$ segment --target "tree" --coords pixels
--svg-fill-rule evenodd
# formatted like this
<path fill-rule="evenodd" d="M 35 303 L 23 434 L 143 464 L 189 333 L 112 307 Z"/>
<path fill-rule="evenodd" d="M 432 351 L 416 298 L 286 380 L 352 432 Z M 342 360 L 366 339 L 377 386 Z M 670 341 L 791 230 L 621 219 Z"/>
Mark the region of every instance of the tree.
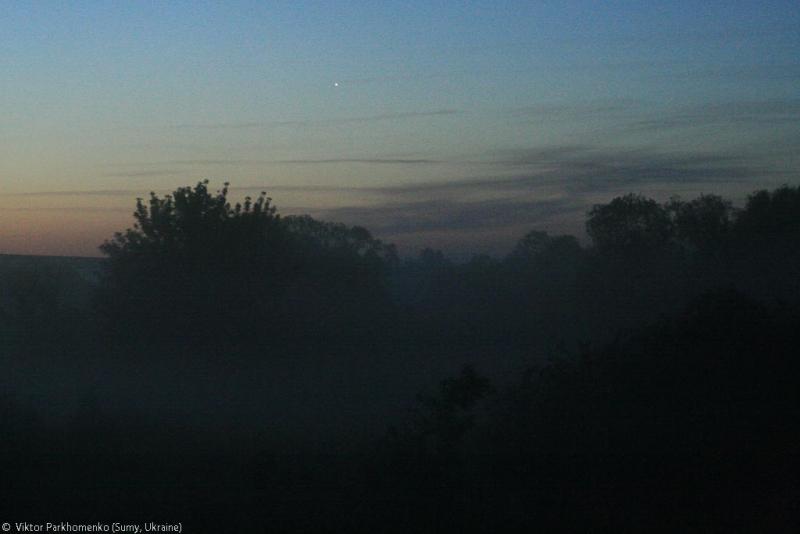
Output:
<path fill-rule="evenodd" d="M 359 314 L 375 313 L 375 303 L 388 293 L 385 282 L 386 268 L 396 257 L 393 247 L 381 243 L 362 228 L 316 221 L 308 216 L 281 218 L 265 193 L 232 206 L 227 200 L 228 184 L 212 195 L 207 180 L 192 187 L 183 187 L 162 198 L 152 192 L 148 203 L 137 199 L 134 226 L 100 246 L 109 259 L 100 300 L 112 324 L 131 334 L 210 342 L 211 338 L 228 344 L 232 339 L 253 339 L 268 334 L 275 338 L 291 336 L 308 338 L 329 334 L 346 324 L 351 330 L 360 327 Z"/>
<path fill-rule="evenodd" d="M 609 204 L 593 206 L 586 224 L 587 232 L 597 249 L 602 252 L 621 253 L 641 253 L 655 250 L 666 244 L 671 236 L 671 226 L 669 217 L 665 209 L 654 200 L 635 194 L 614 198 Z"/>
<path fill-rule="evenodd" d="M 675 197 L 667 204 L 666 209 L 671 216 L 676 239 L 700 251 L 706 251 L 718 248 L 728 239 L 732 226 L 734 213 L 731 203 L 716 195 L 703 195 L 686 203 Z"/>
<path fill-rule="evenodd" d="M 293 235 L 304 241 L 314 248 L 354 255 L 367 259 L 376 258 L 391 264 L 397 261 L 396 248 L 392 245 L 387 245 L 374 238 L 367 229 L 360 226 L 348 227 L 344 224 L 319 221 L 307 215 L 302 216 L 289 216 L 282 220 L 283 226 Z"/>
<path fill-rule="evenodd" d="M 546 232 L 534 230 L 525 235 L 515 246 L 507 259 L 513 263 L 521 263 L 537 265 L 548 265 L 574 262 L 579 260 L 582 253 L 580 245 L 575 237 L 569 235 L 551 236 Z"/>
<path fill-rule="evenodd" d="M 771 240 L 789 237 L 794 238 L 800 234 L 800 187 L 791 187 L 786 185 L 772 191 L 761 190 L 749 195 L 745 209 L 737 215 L 736 228 L 737 234 L 761 240 L 766 239 Z"/>
<path fill-rule="evenodd" d="M 228 184 L 214 194 L 209 191 L 205 180 L 194 187 L 183 187 L 162 198 L 152 192 L 148 204 L 137 198 L 134 226 L 106 241 L 100 248 L 109 257 L 101 294 L 101 304 L 113 326 L 134 335 L 163 336 L 206 340 L 210 335 L 228 337 L 241 331 L 254 315 L 263 317 L 268 310 L 266 303 L 279 286 L 274 282 L 291 269 L 286 260 L 287 241 L 278 216 L 264 192 L 254 200 L 249 197 L 233 206 L 227 200 Z"/>
<path fill-rule="evenodd" d="M 440 454 L 452 454 L 454 448 L 474 425 L 475 420 L 474 409 L 479 402 L 494 391 L 490 381 L 485 377 L 477 373 L 471 365 L 465 365 L 457 378 L 450 378 L 440 381 L 438 395 L 418 395 L 417 399 L 421 407 L 417 412 L 418 420 L 416 421 L 417 431 L 421 436 L 434 438 L 436 452 Z"/>
<path fill-rule="evenodd" d="M 206 260 L 216 262 L 223 260 L 225 253 L 241 252 L 240 248 L 243 242 L 248 244 L 247 250 L 250 256 L 265 252 L 263 247 L 277 230 L 279 218 L 264 191 L 254 202 L 250 197 L 232 207 L 227 201 L 228 183 L 214 195 L 208 193 L 208 180 L 197 184 L 194 188 L 183 187 L 162 199 L 152 192 L 147 207 L 141 198 L 137 200 L 134 216 L 136 223 L 123 233 L 116 233 L 112 240 L 106 242 L 99 248 L 116 264 L 120 258 L 150 258 L 179 257 L 187 261 Z"/>
<path fill-rule="evenodd" d="M 543 253 L 551 243 L 552 239 L 546 232 L 538 231 L 533 230 L 526 234 L 515 246 L 510 255 L 512 258 L 527 259 L 533 258 Z"/>
<path fill-rule="evenodd" d="M 372 236 L 368 230 L 359 226 L 349 227 L 344 224 L 320 221 L 306 215 L 281 218 L 281 226 L 288 238 L 294 269 L 293 275 L 284 288 L 292 308 L 287 313 L 302 310 L 303 320 L 293 326 L 314 334 L 324 333 L 364 340 L 371 334 L 386 333 L 384 328 L 390 306 L 389 275 L 398 262 L 395 246 L 385 244 Z"/>
<path fill-rule="evenodd" d="M 797 303 L 800 299 L 800 187 L 783 186 L 772 191 L 758 191 L 749 196 L 745 208 L 738 213 L 733 228 L 733 240 L 734 260 L 731 266 L 740 282 L 739 286 L 750 295 L 760 298 L 776 299 Z"/>

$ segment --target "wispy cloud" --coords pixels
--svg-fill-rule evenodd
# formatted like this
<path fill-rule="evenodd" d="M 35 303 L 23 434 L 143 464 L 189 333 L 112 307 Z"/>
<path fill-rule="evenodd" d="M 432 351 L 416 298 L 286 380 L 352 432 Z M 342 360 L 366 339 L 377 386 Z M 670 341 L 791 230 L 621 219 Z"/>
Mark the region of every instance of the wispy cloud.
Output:
<path fill-rule="evenodd" d="M 468 194 L 488 192 L 505 192 L 512 193 L 537 187 L 560 185 L 567 191 L 596 191 L 618 186 L 632 186 L 654 183 L 696 183 L 756 180 L 777 173 L 749 155 L 723 152 L 672 152 L 651 148 L 625 149 L 576 144 L 518 149 L 497 150 L 487 154 L 481 164 L 497 170 L 497 174 L 443 181 L 434 181 L 382 186 L 346 186 L 323 184 L 300 185 L 280 184 L 234 185 L 233 190 L 260 190 L 275 191 L 365 193 L 390 196 L 423 197 L 439 193 L 455 198 Z M 309 158 L 285 160 L 174 160 L 171 164 L 198 165 L 233 165 L 257 161 L 261 163 L 311 165 L 346 163 L 421 165 L 447 163 L 446 161 L 423 158 Z M 13 195 L 114 196 L 140 194 L 143 190 L 131 189 L 101 189 L 97 190 L 53 191 L 18 193 Z M 138 170 L 125 175 L 139 174 Z"/>
<path fill-rule="evenodd" d="M 556 103 L 542 103 L 508 109 L 506 113 L 514 117 L 532 119 L 556 119 L 595 116 L 613 116 L 630 111 L 640 109 L 644 102 L 634 99 L 613 99 L 584 102 Z"/>
<path fill-rule="evenodd" d="M 89 213 L 129 213 L 133 210 L 129 208 L 109 207 L 87 206 L 44 206 L 42 207 L 32 206 L 30 207 L 5 207 L 1 209 L 5 212 L 66 212 Z"/>
<path fill-rule="evenodd" d="M 687 107 L 672 113 L 667 113 L 629 123 L 626 128 L 637 130 L 656 130 L 716 125 L 723 123 L 775 125 L 800 123 L 800 99 L 772 99 L 768 100 L 716 103 Z"/>
<path fill-rule="evenodd" d="M 69 197 L 70 196 L 103 196 L 108 197 L 133 196 L 142 194 L 142 190 L 128 189 L 97 189 L 93 190 L 73 190 L 51 191 L 36 191 L 30 192 L 8 193 L 1 196 L 20 197 L 34 197 L 57 196 Z"/>
<path fill-rule="evenodd" d="M 422 165 L 444 163 L 438 160 L 421 158 L 417 159 L 411 158 L 328 158 L 326 159 L 300 159 L 278 160 L 271 162 L 275 164 L 303 164 L 301 165 L 309 164 L 313 165 L 322 164 L 351 163 L 377 164 L 382 165 Z"/>
<path fill-rule="evenodd" d="M 304 158 L 269 160 L 265 159 L 234 158 L 224 159 L 190 159 L 114 164 L 109 166 L 120 168 L 162 166 L 194 166 L 198 167 L 209 166 L 257 166 L 280 165 L 317 165 L 354 163 L 359 164 L 390 165 L 427 165 L 449 163 L 446 161 L 428 158 L 394 157 L 333 157 L 331 158 Z M 186 170 L 147 169 L 115 172 L 105 175 L 112 177 L 137 177 L 156 176 L 174 174 L 185 174 Z"/>
<path fill-rule="evenodd" d="M 400 234 L 437 231 L 456 231 L 495 228 L 516 225 L 534 225 L 556 215 L 585 210 L 584 204 L 574 198 L 565 197 L 556 199 L 499 199 L 475 201 L 427 201 L 383 204 L 365 207 L 346 207 L 321 211 L 321 216 L 334 220 L 345 220 L 365 226 L 382 235 L 390 236 Z"/>
<path fill-rule="evenodd" d="M 438 109 L 429 111 L 407 112 L 396 112 L 356 117 L 347 117 L 324 119 L 314 119 L 267 121 L 257 121 L 210 123 L 191 123 L 174 125 L 175 128 L 186 129 L 247 129 L 292 126 L 329 126 L 356 123 L 364 123 L 430 117 L 448 116 L 462 113 L 456 109 Z"/>
<path fill-rule="evenodd" d="M 182 174 L 184 171 L 163 169 L 159 170 L 149 170 L 127 171 L 123 171 L 105 174 L 106 177 L 119 178 L 137 178 L 152 177 L 176 175 Z"/>
<path fill-rule="evenodd" d="M 397 198 L 417 198 L 421 200 L 436 195 L 442 198 L 456 199 L 484 194 L 507 194 L 511 196 L 521 193 L 534 192 L 541 187 L 556 187 L 571 193 L 603 192 L 638 188 L 655 184 L 690 184 L 758 182 L 766 178 L 781 179 L 783 175 L 760 160 L 743 154 L 704 152 L 669 152 L 653 148 L 629 149 L 609 148 L 587 145 L 563 145 L 525 149 L 498 150 L 489 154 L 483 164 L 497 169 L 497 174 L 454 180 L 367 187 L 342 187 L 323 184 L 313 185 L 266 185 L 245 188 L 271 191 L 359 193 Z"/>
<path fill-rule="evenodd" d="M 762 187 L 766 177 L 778 182 L 781 176 L 745 156 L 722 153 L 700 153 L 666 152 L 655 149 L 626 150 L 579 145 L 497 151 L 492 162 L 501 170 L 518 170 L 511 175 L 489 176 L 443 182 L 432 182 L 385 187 L 349 188 L 347 192 L 377 195 L 380 200 L 373 205 L 320 210 L 316 214 L 322 217 L 365 226 L 385 238 L 435 232 L 496 232 L 497 239 L 508 239 L 511 231 L 518 232 L 525 228 L 560 227 L 579 232 L 586 212 L 598 201 L 629 192 L 646 192 L 660 189 L 704 192 L 730 188 L 734 184 L 741 189 Z M 314 191 L 334 189 L 324 186 L 310 186 Z"/>
<path fill-rule="evenodd" d="M 412 81 L 442 79 L 448 79 L 459 76 L 476 76 L 486 74 L 483 72 L 479 72 L 473 69 L 459 69 L 445 72 L 431 73 L 413 73 L 371 76 L 356 78 L 350 78 L 338 79 L 331 81 L 339 86 L 355 85 L 376 83 Z"/>
<path fill-rule="evenodd" d="M 168 164 L 183 165 L 296 165 L 314 165 L 323 164 L 356 163 L 387 165 L 403 165 L 430 164 L 443 163 L 438 160 L 422 158 L 392 158 L 370 157 L 343 157 L 341 158 L 305 158 L 274 160 L 232 159 L 228 160 L 176 160 L 164 162 Z"/>
<path fill-rule="evenodd" d="M 672 77 L 683 75 L 693 78 L 701 78 L 705 79 L 714 78 L 729 79 L 735 81 L 740 81 L 744 79 L 748 79 L 761 82 L 766 81 L 789 81 L 800 80 L 800 63 L 792 64 L 752 64 L 722 65 L 707 67 L 688 68 L 682 71 L 677 69 L 671 73 Z"/>
<path fill-rule="evenodd" d="M 191 159 L 177 159 L 160 161 L 124 163 L 112 163 L 105 166 L 109 167 L 128 168 L 146 166 L 144 167 L 175 166 L 214 166 L 237 165 L 249 164 L 251 165 L 268 163 L 268 160 L 239 158 L 212 159 L 205 158 L 195 158 Z"/>

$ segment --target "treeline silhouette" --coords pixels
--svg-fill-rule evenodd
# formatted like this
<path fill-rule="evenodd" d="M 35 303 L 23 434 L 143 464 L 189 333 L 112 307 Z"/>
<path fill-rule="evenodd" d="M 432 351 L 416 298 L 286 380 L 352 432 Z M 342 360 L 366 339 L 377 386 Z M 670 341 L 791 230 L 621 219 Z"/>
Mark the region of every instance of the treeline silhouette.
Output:
<path fill-rule="evenodd" d="M 547 530 L 788 531 L 800 524 L 797 452 L 800 364 L 795 356 L 800 322 L 800 187 L 754 192 L 741 209 L 715 194 L 661 203 L 632 193 L 594 207 L 587 215 L 588 246 L 574 237 L 530 231 L 505 258 L 481 256 L 456 264 L 434 249 L 406 259 L 362 228 L 279 214 L 265 193 L 232 205 L 226 185 L 213 194 L 203 182 L 136 203 L 135 225 L 101 245 L 107 258 L 90 268 L 22 258 L 0 261 L 0 332 L 3 336 L 2 463 L 3 517 L 49 517 L 86 522 L 118 517 L 184 522 L 186 529 L 376 531 L 543 529 Z"/>

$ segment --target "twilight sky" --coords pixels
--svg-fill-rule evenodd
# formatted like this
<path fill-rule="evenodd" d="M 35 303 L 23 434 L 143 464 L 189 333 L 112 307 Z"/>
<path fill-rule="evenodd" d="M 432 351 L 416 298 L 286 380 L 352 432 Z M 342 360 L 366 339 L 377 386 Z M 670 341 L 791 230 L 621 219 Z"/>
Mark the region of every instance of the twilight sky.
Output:
<path fill-rule="evenodd" d="M 753 189 L 800 183 L 800 4 L 796 1 L 592 1 L 456 2 L 452 1 L 228 2 L 6 2 L 0 11 L 0 253 L 97 255 L 100 242 L 131 224 L 135 198 L 210 179 L 214 187 L 230 180 L 233 200 L 266 189 L 282 214 L 308 213 L 323 219 L 362 225 L 408 254 L 428 245 L 457 257 L 476 252 L 502 254 L 529 229 L 580 234 L 588 207 L 632 191 L 660 199 L 714 192 L 741 201 Z"/>

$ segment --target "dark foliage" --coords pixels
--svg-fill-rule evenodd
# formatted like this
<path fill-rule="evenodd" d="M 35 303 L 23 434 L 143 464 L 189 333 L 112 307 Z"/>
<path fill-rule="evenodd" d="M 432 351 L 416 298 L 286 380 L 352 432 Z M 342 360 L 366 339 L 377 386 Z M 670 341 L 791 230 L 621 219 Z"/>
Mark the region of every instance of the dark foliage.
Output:
<path fill-rule="evenodd" d="M 281 290 L 276 278 L 290 271 L 291 266 L 286 257 L 287 240 L 279 224 L 279 219 L 265 194 L 254 201 L 249 198 L 233 207 L 227 200 L 227 186 L 215 195 L 208 193 L 206 181 L 192 188 L 180 188 L 174 194 L 161 198 L 152 193 L 147 205 L 139 198 L 134 214 L 136 225 L 102 245 L 101 250 L 108 256 L 107 273 L 101 293 L 101 306 L 112 327 L 121 332 L 158 337 L 179 336 L 188 340 L 218 335 L 228 341 L 241 331 L 234 325 L 250 323 L 249 317 L 262 314 L 267 325 L 275 314 L 269 302 L 273 294 Z"/>
<path fill-rule="evenodd" d="M 162 199 L 153 193 L 147 206 L 139 199 L 134 216 L 137 224 L 100 247 L 108 257 L 107 274 L 100 291 L 100 304 L 112 328 L 128 334 L 194 342 L 203 346 L 216 345 L 223 348 L 269 336 L 272 341 L 330 335 L 340 330 L 341 323 L 353 325 L 363 320 L 368 308 L 385 303 L 387 269 L 394 258 L 394 250 L 373 239 L 365 229 L 320 222 L 307 217 L 280 218 L 264 192 L 255 201 L 249 197 L 234 206 L 227 201 L 227 185 L 215 194 L 210 194 L 204 181 L 191 188 L 182 188 Z"/>
<path fill-rule="evenodd" d="M 677 198 L 670 201 L 666 206 L 667 211 L 672 217 L 674 239 L 679 243 L 695 251 L 714 252 L 727 244 L 731 236 L 731 229 L 735 215 L 731 203 L 715 195 L 703 195 L 687 203 Z"/>
<path fill-rule="evenodd" d="M 740 210 L 716 195 L 664 203 L 631 194 L 591 209 L 587 222 L 590 247 L 573 237 L 530 231 L 504 259 L 479 256 L 460 264 L 431 249 L 404 261 L 365 229 L 300 217 L 280 217 L 266 195 L 229 204 L 227 186 L 214 194 L 203 183 L 137 202 L 134 227 L 104 243 L 101 279 L 64 265 L 0 257 L 0 354 L 4 368 L 0 401 L 0 477 L 6 481 L 0 513 L 85 522 L 132 518 L 184 522 L 184 531 L 427 531 L 451 529 L 493 531 L 791 531 L 799 522 L 796 437 L 800 431 L 797 348 L 800 337 L 800 187 L 755 192 Z"/>
<path fill-rule="evenodd" d="M 596 248 L 601 252 L 638 254 L 648 252 L 664 246 L 669 241 L 671 230 L 670 220 L 665 209 L 653 200 L 632 194 L 616 198 L 606 205 L 598 205 L 591 210 L 586 224 L 587 232 Z"/>
<path fill-rule="evenodd" d="M 425 489 L 438 484 L 435 509 L 422 523 L 446 516 L 457 518 L 460 527 L 490 531 L 499 520 L 507 528 L 618 531 L 683 531 L 789 529 L 800 517 L 787 506 L 800 495 L 793 438 L 800 430 L 800 400 L 796 386 L 800 365 L 796 358 L 798 310 L 762 306 L 732 291 L 706 295 L 691 304 L 682 315 L 621 336 L 606 346 L 528 370 L 517 383 L 484 398 L 487 390 L 467 385 L 482 383 L 465 375 L 447 384 L 460 384 L 474 392 L 465 414 L 453 410 L 444 385 L 440 397 L 421 399 L 422 421 L 390 435 L 388 453 L 392 459 L 379 468 L 395 477 L 394 486 L 406 488 L 406 499 L 431 499 Z M 434 436 L 439 447 L 424 449 Z"/>

